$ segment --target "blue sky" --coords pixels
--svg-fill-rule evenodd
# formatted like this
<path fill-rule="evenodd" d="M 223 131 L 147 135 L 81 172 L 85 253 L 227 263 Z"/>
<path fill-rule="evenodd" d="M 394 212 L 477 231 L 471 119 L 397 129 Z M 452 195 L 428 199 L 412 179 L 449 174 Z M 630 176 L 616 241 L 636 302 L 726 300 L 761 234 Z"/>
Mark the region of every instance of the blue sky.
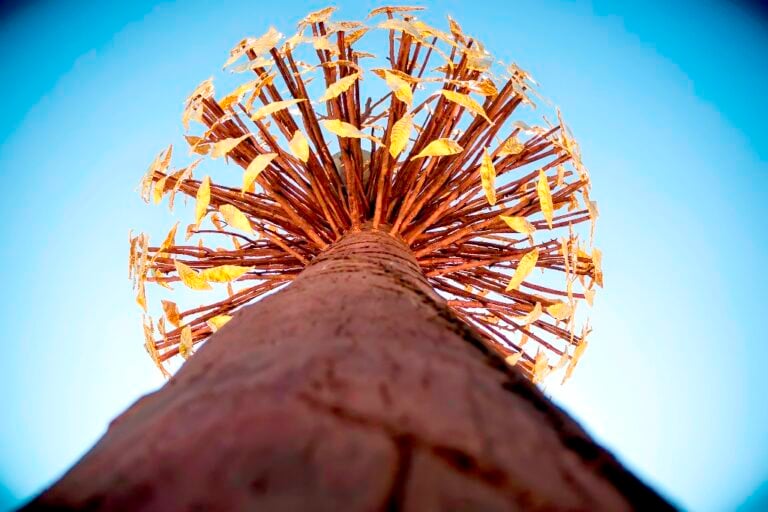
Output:
<path fill-rule="evenodd" d="M 768 388 L 762 375 L 768 349 L 764 325 L 768 232 L 764 226 L 768 185 L 767 20 L 745 6 L 724 2 L 623 2 L 539 1 L 487 2 L 419 1 L 430 9 L 424 17 L 436 23 L 449 13 L 470 33 L 478 35 L 498 58 L 516 61 L 542 84 L 542 92 L 560 106 L 580 143 L 593 177 L 593 195 L 601 206 L 596 243 L 603 249 L 607 288 L 597 298 L 591 320 L 596 329 L 590 347 L 569 385 L 546 389 L 631 468 L 680 506 L 696 510 L 732 510 L 758 491 L 744 510 L 757 510 L 768 501 Z M 326 2 L 192 1 L 184 2 L 33 2 L 0 18 L 0 95 L 0 177 L 4 186 L 0 214 L 3 341 L 0 354 L 0 511 L 23 501 L 60 475 L 103 433 L 109 421 L 136 398 L 163 383 L 143 350 L 139 316 L 127 278 L 127 232 L 133 227 L 161 235 L 174 221 L 164 208 L 144 206 L 135 189 L 153 155 L 170 142 L 179 142 L 181 102 L 196 84 L 218 71 L 229 49 L 245 35 L 260 35 L 272 24 L 287 33 L 305 12 L 325 6 Z M 342 19 L 363 17 L 375 2 L 338 1 Z"/>

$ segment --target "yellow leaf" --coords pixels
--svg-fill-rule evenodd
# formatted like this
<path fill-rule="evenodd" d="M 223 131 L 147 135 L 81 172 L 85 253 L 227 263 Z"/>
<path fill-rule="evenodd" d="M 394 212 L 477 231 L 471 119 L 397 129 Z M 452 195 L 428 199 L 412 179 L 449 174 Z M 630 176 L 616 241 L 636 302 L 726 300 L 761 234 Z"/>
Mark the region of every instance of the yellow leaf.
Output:
<path fill-rule="evenodd" d="M 246 169 L 243 176 L 243 183 L 241 191 L 241 195 L 243 195 L 247 192 L 250 191 L 253 184 L 256 179 L 260 174 L 272 161 L 277 155 L 276 153 L 267 153 L 258 155 L 253 159 Z"/>
<path fill-rule="evenodd" d="M 410 114 L 406 114 L 396 121 L 392 126 L 390 137 L 389 153 L 395 159 L 404 150 L 408 143 L 413 126 L 413 119 Z"/>
<path fill-rule="evenodd" d="M 553 212 L 554 212 L 553 203 L 547 176 L 542 168 L 541 170 L 540 168 L 538 180 L 536 187 L 537 194 L 540 202 L 541 210 L 547 222 L 550 229 L 552 228 Z"/>
<path fill-rule="evenodd" d="M 239 102 L 246 93 L 252 90 L 261 82 L 257 79 L 238 86 L 233 92 L 232 92 L 223 98 L 218 102 L 221 108 L 225 110 L 234 104 Z"/>
<path fill-rule="evenodd" d="M 370 71 L 382 79 L 386 80 L 387 73 L 394 75 L 402 80 L 407 82 L 412 85 L 419 83 L 421 79 L 408 74 L 402 71 L 394 69 L 374 68 Z"/>
<path fill-rule="evenodd" d="M 563 379 L 561 384 L 563 384 L 571 377 L 572 373 L 587 347 L 588 343 L 586 339 L 583 339 L 576 347 Z"/>
<path fill-rule="evenodd" d="M 259 120 L 278 111 L 288 108 L 292 106 L 306 100 L 302 99 L 293 99 L 287 100 L 273 102 L 263 106 L 257 110 L 251 117 L 253 121 Z"/>
<path fill-rule="evenodd" d="M 158 204 L 162 201 L 162 197 L 165 191 L 165 186 L 167 182 L 168 177 L 167 175 L 155 182 L 153 191 L 153 195 L 154 203 Z"/>
<path fill-rule="evenodd" d="M 340 137 L 351 138 L 363 138 L 371 140 L 381 145 L 381 140 L 376 137 L 366 134 L 351 124 L 342 121 L 338 119 L 330 119 L 321 121 L 324 127 L 329 131 Z"/>
<path fill-rule="evenodd" d="M 196 194 L 196 208 L 195 212 L 196 218 L 195 225 L 199 225 L 203 217 L 205 216 L 210 200 L 211 193 L 210 186 L 211 181 L 210 176 L 206 176 L 201 183 Z"/>
<path fill-rule="evenodd" d="M 308 161 L 309 155 L 309 147 L 307 139 L 301 131 L 297 130 L 294 134 L 292 138 L 289 142 L 289 147 L 293 155 L 297 157 L 301 161 L 305 163 Z"/>
<path fill-rule="evenodd" d="M 161 300 L 162 307 L 168 321 L 175 326 L 179 327 L 181 321 L 178 306 L 174 302 L 166 300 Z"/>
<path fill-rule="evenodd" d="M 354 73 L 345 77 L 344 77 L 329 85 L 322 96 L 317 100 L 320 102 L 325 102 L 335 98 L 352 87 L 352 86 L 360 77 L 360 73 Z"/>
<path fill-rule="evenodd" d="M 532 379 L 534 383 L 541 382 L 546 376 L 548 372 L 548 359 L 544 351 L 543 352 L 540 348 L 537 352 L 534 363 L 533 374 L 533 379 Z"/>
<path fill-rule="evenodd" d="M 203 270 L 200 274 L 200 277 L 206 281 L 217 282 L 229 282 L 238 278 L 249 271 L 252 267 L 246 267 L 234 265 L 223 265 Z"/>
<path fill-rule="evenodd" d="M 517 352 L 510 355 L 505 358 L 505 362 L 509 365 L 512 366 L 516 365 L 519 360 L 522 356 L 522 352 Z"/>
<path fill-rule="evenodd" d="M 518 320 L 521 323 L 526 326 L 533 323 L 539 319 L 542 313 L 542 308 L 541 303 L 537 302 L 532 310 L 523 317 L 519 317 Z"/>
<path fill-rule="evenodd" d="M 211 158 L 217 158 L 222 157 L 226 155 L 242 142 L 242 141 L 251 136 L 251 133 L 235 138 L 229 138 L 213 143 L 211 152 L 210 154 Z"/>
<path fill-rule="evenodd" d="M 523 217 L 517 216 L 510 216 L 500 215 L 499 217 L 513 230 L 520 233 L 528 235 L 532 234 L 537 229 Z"/>
<path fill-rule="evenodd" d="M 535 248 L 523 256 L 518 263 L 514 273 L 507 286 L 506 291 L 515 290 L 535 268 L 539 254 L 539 248 Z"/>
<path fill-rule="evenodd" d="M 173 246 L 175 242 L 175 238 L 178 226 L 180 225 L 178 220 L 177 223 L 173 226 L 160 246 L 157 252 L 160 253 L 169 247 Z"/>
<path fill-rule="evenodd" d="M 516 155 L 520 153 L 525 149 L 524 145 L 519 142 L 516 137 L 511 137 L 504 142 L 499 150 L 499 156 Z"/>
<path fill-rule="evenodd" d="M 571 316 L 572 312 L 572 307 L 568 304 L 562 302 L 558 302 L 551 305 L 547 306 L 547 312 L 554 318 L 558 320 L 563 320 Z"/>
<path fill-rule="evenodd" d="M 453 140 L 445 138 L 440 138 L 431 142 L 421 151 L 417 155 L 412 158 L 415 159 L 427 157 L 436 157 L 454 155 L 462 152 L 463 148 Z"/>
<path fill-rule="evenodd" d="M 192 353 L 192 348 L 193 344 L 191 327 L 187 324 L 182 330 L 180 334 L 179 350 L 179 354 L 185 359 L 189 358 Z"/>
<path fill-rule="evenodd" d="M 236 207 L 228 204 L 220 206 L 219 211 L 223 216 L 229 226 L 251 233 L 253 232 L 251 224 L 246 215 Z"/>
<path fill-rule="evenodd" d="M 213 332 L 216 332 L 228 322 L 230 321 L 232 317 L 228 315 L 222 314 L 211 318 L 206 322 Z"/>
<path fill-rule="evenodd" d="M 387 85 L 393 92 L 397 99 L 411 107 L 413 98 L 411 86 L 406 80 L 388 70 L 384 70 L 385 81 Z"/>
<path fill-rule="evenodd" d="M 136 299 L 137 304 L 146 312 L 147 308 L 145 290 L 144 280 L 140 280 L 138 284 L 138 291 Z"/>
<path fill-rule="evenodd" d="M 174 260 L 175 267 L 180 278 L 185 285 L 194 290 L 207 290 L 211 289 L 210 284 L 196 271 L 185 264 L 177 260 Z"/>
<path fill-rule="evenodd" d="M 602 260 L 602 254 L 599 249 L 595 248 L 592 252 L 592 261 L 594 268 L 594 275 L 595 283 L 602 288 L 603 284 L 603 274 L 601 266 Z"/>
<path fill-rule="evenodd" d="M 595 290 L 589 290 L 589 289 L 584 291 L 584 294 L 587 302 L 589 306 L 593 306 L 593 303 L 595 294 Z"/>
<path fill-rule="evenodd" d="M 487 123 L 493 124 L 490 118 L 489 118 L 480 104 L 468 95 L 448 90 L 440 90 L 441 94 L 448 100 L 466 108 L 475 114 L 481 116 L 489 122 Z"/>
<path fill-rule="evenodd" d="M 336 7 L 327 7 L 316 11 L 315 11 L 307 15 L 299 24 L 300 26 L 305 25 L 324 22 L 328 20 L 331 15 L 336 9 Z"/>
<path fill-rule="evenodd" d="M 485 148 L 480 167 L 480 172 L 482 187 L 488 202 L 492 207 L 496 202 L 495 179 L 496 175 L 495 168 L 491 158 L 486 149 Z"/>
<path fill-rule="evenodd" d="M 376 8 L 369 12 L 367 19 L 383 13 L 407 12 L 420 11 L 426 8 L 419 6 L 385 6 Z"/>

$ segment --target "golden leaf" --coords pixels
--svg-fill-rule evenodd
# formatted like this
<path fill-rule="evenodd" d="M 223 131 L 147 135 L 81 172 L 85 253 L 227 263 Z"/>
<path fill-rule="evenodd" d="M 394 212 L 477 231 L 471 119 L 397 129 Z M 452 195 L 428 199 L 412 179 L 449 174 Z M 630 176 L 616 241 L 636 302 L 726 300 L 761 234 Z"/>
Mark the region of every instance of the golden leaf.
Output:
<path fill-rule="evenodd" d="M 487 123 L 493 124 L 490 118 L 489 118 L 480 104 L 468 95 L 448 90 L 440 90 L 441 94 L 450 101 L 466 108 L 475 114 L 481 116 L 489 122 Z"/>
<path fill-rule="evenodd" d="M 554 211 L 552 198 L 548 179 L 543 169 L 540 169 L 536 189 L 542 212 L 547 222 L 550 229 L 552 228 L 553 213 Z"/>
<path fill-rule="evenodd" d="M 462 30 L 459 24 L 449 16 L 448 17 L 450 30 L 452 34 L 457 40 L 461 41 L 465 38 Z"/>
<path fill-rule="evenodd" d="M 178 220 L 177 223 L 173 226 L 160 246 L 158 250 L 158 253 L 162 252 L 169 247 L 173 246 L 175 242 L 175 238 L 178 226 L 180 225 Z"/>
<path fill-rule="evenodd" d="M 584 291 L 585 298 L 589 306 L 593 306 L 593 303 L 595 294 L 595 290 L 592 290 L 588 289 Z"/>
<path fill-rule="evenodd" d="M 258 56 L 269 51 L 277 45 L 283 36 L 274 27 L 270 27 L 266 33 L 258 38 L 248 38 L 243 40 L 230 51 L 230 56 L 223 66 L 224 69 L 237 61 L 240 57 L 250 51 L 254 52 Z"/>
<path fill-rule="evenodd" d="M 351 138 L 363 138 L 371 140 L 381 145 L 381 141 L 379 138 L 366 134 L 351 124 L 342 121 L 338 119 L 330 119 L 321 121 L 324 127 L 329 131 L 340 137 Z"/>
<path fill-rule="evenodd" d="M 211 147 L 210 143 L 200 137 L 188 135 L 184 135 L 185 138 L 190 147 L 190 152 L 202 155 L 206 154 L 210 151 Z"/>
<path fill-rule="evenodd" d="M 138 291 L 136 299 L 137 304 L 146 312 L 147 310 L 147 305 L 146 300 L 144 280 L 140 280 L 138 284 Z"/>
<path fill-rule="evenodd" d="M 522 152 L 526 147 L 518 141 L 516 137 L 510 137 L 505 141 L 499 149 L 499 156 L 516 155 Z"/>
<path fill-rule="evenodd" d="M 552 317 L 558 320 L 563 320 L 570 317 L 573 311 L 572 307 L 569 304 L 561 302 L 557 302 L 553 304 L 548 306 L 547 306 L 546 310 Z"/>
<path fill-rule="evenodd" d="M 205 215 L 210 201 L 211 192 L 210 187 L 211 181 L 210 176 L 206 176 L 202 181 L 196 193 L 195 225 L 199 225 L 202 219 Z"/>
<path fill-rule="evenodd" d="M 297 157 L 301 161 L 305 163 L 309 160 L 310 151 L 307 139 L 301 131 L 297 130 L 288 144 L 293 155 Z"/>
<path fill-rule="evenodd" d="M 206 281 L 223 283 L 233 281 L 249 271 L 252 267 L 246 267 L 234 265 L 223 265 L 203 270 L 200 274 L 200 277 Z"/>
<path fill-rule="evenodd" d="M 392 91 L 398 100 L 406 104 L 410 107 L 412 105 L 413 97 L 411 87 L 408 81 L 388 70 L 384 70 L 385 81 L 387 85 Z"/>
<path fill-rule="evenodd" d="M 183 283 L 188 287 L 195 290 L 208 290 L 212 288 L 206 280 L 202 278 L 200 274 L 185 264 L 177 260 L 174 260 L 174 264 L 178 274 Z"/>
<path fill-rule="evenodd" d="M 161 304 L 166 317 L 170 323 L 177 327 L 179 327 L 181 320 L 179 311 L 178 307 L 174 302 L 167 300 L 162 300 Z"/>
<path fill-rule="evenodd" d="M 219 211 L 223 216 L 228 225 L 235 228 L 240 229 L 249 233 L 253 232 L 251 224 L 246 215 L 236 207 L 230 204 L 226 204 L 219 207 Z"/>
<path fill-rule="evenodd" d="M 322 96 L 317 100 L 320 102 L 325 102 L 337 97 L 351 88 L 360 77 L 360 73 L 354 73 L 345 77 L 344 77 L 329 85 Z"/>
<path fill-rule="evenodd" d="M 603 284 L 602 259 L 602 254 L 600 250 L 595 247 L 592 252 L 592 261 L 594 268 L 594 275 L 595 283 L 602 288 Z"/>
<path fill-rule="evenodd" d="M 162 200 L 163 193 L 165 192 L 165 186 L 167 182 L 168 177 L 167 175 L 155 182 L 153 193 L 154 204 L 159 204 Z"/>
<path fill-rule="evenodd" d="M 424 10 L 424 7 L 418 6 L 382 6 L 374 9 L 369 12 L 367 19 L 383 13 L 407 12 L 411 12 Z"/>
<path fill-rule="evenodd" d="M 223 314 L 222 315 L 218 315 L 211 318 L 206 322 L 213 332 L 216 332 L 228 322 L 233 318 L 229 315 Z"/>
<path fill-rule="evenodd" d="M 493 97 L 498 95 L 498 90 L 495 84 L 492 80 L 488 79 L 482 79 L 470 85 L 470 88 L 474 91 L 484 96 L 489 96 Z"/>
<path fill-rule="evenodd" d="M 522 234 L 529 235 L 536 231 L 535 227 L 523 217 L 517 216 L 511 216 L 499 215 L 500 219 L 504 221 L 511 229 Z"/>
<path fill-rule="evenodd" d="M 412 85 L 419 83 L 421 79 L 408 74 L 402 71 L 394 69 L 374 68 L 370 71 L 382 79 L 386 80 L 387 74 L 395 75 L 397 77 L 407 82 Z"/>
<path fill-rule="evenodd" d="M 509 365 L 512 366 L 516 365 L 519 360 L 522 356 L 522 352 L 517 352 L 510 355 L 505 358 L 505 362 Z"/>
<path fill-rule="evenodd" d="M 313 12 L 307 15 L 299 24 L 299 26 L 312 24 L 324 22 L 328 20 L 333 12 L 336 10 L 336 7 L 330 6 Z"/>
<path fill-rule="evenodd" d="M 515 290 L 535 268 L 539 254 L 539 248 L 534 248 L 534 249 L 525 254 L 519 261 L 514 273 L 507 286 L 506 291 Z"/>
<path fill-rule="evenodd" d="M 395 159 L 404 150 L 408 143 L 413 126 L 413 119 L 410 114 L 406 114 L 396 121 L 392 126 L 390 137 L 389 153 Z"/>
<path fill-rule="evenodd" d="M 260 82 L 259 78 L 239 86 L 232 92 L 223 98 L 218 102 L 221 108 L 225 110 L 241 100 L 244 95 L 255 88 Z"/>
<path fill-rule="evenodd" d="M 486 149 L 484 149 L 482 160 L 480 167 L 480 172 L 482 187 L 488 202 L 491 206 L 495 205 L 496 201 L 495 181 L 496 173 L 492 160 Z"/>
<path fill-rule="evenodd" d="M 534 383 L 541 382 L 546 376 L 548 372 L 548 359 L 544 351 L 539 349 L 536 354 L 534 363 L 533 372 L 533 379 L 532 379 Z"/>
<path fill-rule="evenodd" d="M 537 302 L 536 303 L 533 309 L 523 317 L 519 317 L 518 320 L 521 323 L 526 326 L 533 323 L 539 319 L 542 313 L 542 308 L 541 303 Z"/>
<path fill-rule="evenodd" d="M 277 153 L 264 153 L 256 156 L 251 162 L 246 169 L 243 176 L 243 183 L 241 191 L 241 195 L 244 195 L 245 193 L 250 191 L 253 184 L 256 179 L 260 174 L 272 161 L 277 155 Z"/>
<path fill-rule="evenodd" d="M 180 337 L 179 348 L 179 354 L 185 359 L 189 358 L 192 353 L 193 344 L 191 327 L 188 325 L 181 330 Z"/>
<path fill-rule="evenodd" d="M 412 158 L 415 159 L 429 157 L 436 157 L 454 155 L 462 152 L 463 148 L 459 144 L 452 140 L 447 138 L 440 138 L 431 142 L 421 151 L 417 155 Z"/>
<path fill-rule="evenodd" d="M 571 377 L 572 373 L 587 347 L 588 343 L 586 339 L 583 339 L 576 347 L 570 362 L 567 368 L 561 384 L 563 384 Z"/>
<path fill-rule="evenodd" d="M 249 133 L 236 138 L 229 138 L 213 143 L 212 150 L 210 154 L 211 158 L 217 158 L 225 156 L 241 143 L 242 141 L 251 136 L 251 134 Z"/>
<path fill-rule="evenodd" d="M 260 108 L 251 116 L 252 120 L 256 121 L 281 110 L 288 108 L 298 103 L 305 101 L 304 99 L 290 99 L 292 100 L 287 100 L 272 102 Z"/>

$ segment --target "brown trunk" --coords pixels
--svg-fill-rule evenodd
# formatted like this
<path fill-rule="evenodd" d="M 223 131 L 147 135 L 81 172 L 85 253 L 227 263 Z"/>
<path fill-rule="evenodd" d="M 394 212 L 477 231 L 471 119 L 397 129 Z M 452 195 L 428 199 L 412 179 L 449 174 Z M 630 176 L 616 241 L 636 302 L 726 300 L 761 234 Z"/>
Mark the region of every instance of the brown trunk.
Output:
<path fill-rule="evenodd" d="M 289 287 L 241 311 L 196 354 L 163 388 L 141 399 L 114 421 L 99 443 L 57 483 L 31 503 L 30 507 L 141 510 L 317 510 L 340 511 L 405 510 L 623 510 L 635 507 L 662 509 L 670 506 L 619 465 L 612 456 L 594 443 L 575 423 L 518 374 L 484 348 L 483 342 L 451 314 L 440 297 L 432 290 L 406 246 L 382 231 L 350 233 L 315 260 Z"/>

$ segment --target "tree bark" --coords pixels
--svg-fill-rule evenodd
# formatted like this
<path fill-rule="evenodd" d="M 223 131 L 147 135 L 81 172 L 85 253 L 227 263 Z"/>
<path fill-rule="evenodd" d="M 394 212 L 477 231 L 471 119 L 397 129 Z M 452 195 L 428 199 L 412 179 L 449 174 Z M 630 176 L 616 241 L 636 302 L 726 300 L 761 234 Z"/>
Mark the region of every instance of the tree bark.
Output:
<path fill-rule="evenodd" d="M 634 508 L 667 509 L 671 506 L 631 474 L 531 384 L 486 348 L 482 340 L 452 315 L 442 299 L 432 290 L 406 246 L 383 231 L 366 230 L 347 234 L 314 261 L 288 287 L 244 309 L 206 343 L 162 389 L 143 397 L 111 423 L 106 434 L 63 478 L 28 505 L 28 509 L 146 510 L 297 510 L 340 511 L 406 510 L 626 510 Z"/>

